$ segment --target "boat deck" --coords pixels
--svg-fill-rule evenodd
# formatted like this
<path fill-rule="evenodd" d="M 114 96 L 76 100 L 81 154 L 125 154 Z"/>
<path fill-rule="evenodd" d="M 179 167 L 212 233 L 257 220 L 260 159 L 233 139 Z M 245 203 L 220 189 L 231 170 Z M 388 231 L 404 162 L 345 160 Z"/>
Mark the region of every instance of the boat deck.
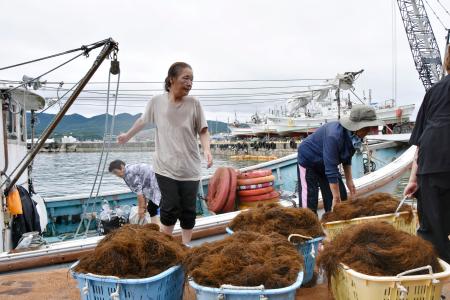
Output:
<path fill-rule="evenodd" d="M 80 295 L 75 280 L 71 277 L 67 267 L 62 267 L 43 271 L 27 272 L 22 272 L 4 275 L 0 276 L 0 298 L 4 300 L 13 300 L 21 299 L 25 300 L 40 299 L 53 300 L 51 299 L 65 300 L 80 299 Z M 302 288 L 298 290 L 296 299 L 323 300 L 331 300 L 332 298 L 328 291 L 326 283 L 310 288 Z M 195 300 L 195 292 L 189 288 L 186 288 L 184 300 Z M 443 295 L 450 300 L 450 283 L 446 283 L 444 287 Z"/>

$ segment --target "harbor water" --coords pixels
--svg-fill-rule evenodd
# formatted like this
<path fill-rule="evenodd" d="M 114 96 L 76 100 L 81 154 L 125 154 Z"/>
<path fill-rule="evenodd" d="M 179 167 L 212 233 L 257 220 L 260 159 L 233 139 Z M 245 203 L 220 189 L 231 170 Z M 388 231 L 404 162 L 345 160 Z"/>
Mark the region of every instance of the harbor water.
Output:
<path fill-rule="evenodd" d="M 83 153 L 72 152 L 74 153 L 41 153 L 37 155 L 33 167 L 33 179 L 34 187 L 37 193 L 44 197 L 66 196 L 90 192 L 92 188 L 101 154 L 97 152 Z M 151 164 L 152 158 L 152 154 L 148 152 L 110 152 L 102 181 L 100 192 L 112 191 L 127 188 L 123 181 L 108 172 L 108 163 L 116 159 L 120 159 L 128 164 L 139 163 L 147 163 Z M 202 171 L 203 175 L 208 175 L 213 174 L 218 167 L 225 166 L 240 168 L 260 163 L 259 161 L 243 160 L 235 161 L 226 156 L 215 156 L 213 168 L 206 169 L 206 164 L 202 161 Z M 396 191 L 396 195 L 400 197 L 408 178 L 406 175 L 401 181 Z M 100 171 L 104 168 L 102 164 Z"/>

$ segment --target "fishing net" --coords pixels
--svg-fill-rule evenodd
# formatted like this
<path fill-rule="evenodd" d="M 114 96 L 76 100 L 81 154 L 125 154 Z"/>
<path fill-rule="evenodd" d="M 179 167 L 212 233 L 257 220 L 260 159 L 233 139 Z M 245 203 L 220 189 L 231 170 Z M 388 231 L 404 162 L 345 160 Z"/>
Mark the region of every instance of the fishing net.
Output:
<path fill-rule="evenodd" d="M 147 278 L 158 274 L 173 266 L 180 264 L 186 253 L 186 248 L 181 244 L 170 236 L 163 233 L 159 232 L 159 226 L 154 224 L 141 225 L 126 225 L 112 232 L 100 241 L 92 253 L 88 254 L 81 258 L 79 263 L 75 269 L 76 272 L 115 276 L 122 278 Z"/>
<path fill-rule="evenodd" d="M 352 226 L 344 231 L 331 241 L 327 241 L 324 245 L 324 250 L 319 252 L 318 261 L 318 265 L 324 269 L 329 279 L 336 273 L 339 263 L 342 263 L 359 272 L 367 275 L 378 276 L 394 276 L 405 271 L 429 265 L 432 266 L 434 272 L 438 272 L 442 271 L 441 267 L 438 262 L 437 256 L 432 245 L 428 242 L 416 236 L 397 230 L 390 224 L 383 222 L 368 222 L 368 223 Z"/>
<path fill-rule="evenodd" d="M 211 287 L 219 287 L 224 284 L 229 284 L 237 286 L 253 286 L 264 285 L 264 287 L 269 289 L 286 287 L 293 284 L 296 280 L 300 271 L 303 267 L 303 259 L 294 247 L 288 242 L 286 238 L 276 233 L 267 235 L 251 232 L 238 232 L 222 240 L 203 244 L 202 246 L 191 249 L 184 262 L 185 268 L 189 276 L 192 276 L 195 282 L 201 285 Z"/>
<path fill-rule="evenodd" d="M 298 234 L 314 238 L 325 235 L 317 216 L 310 210 L 305 208 L 293 208 L 283 207 L 278 204 L 273 203 L 245 211 L 241 213 L 230 222 L 229 227 L 234 231 L 251 231 L 266 234 L 275 232 L 287 237 L 291 234 Z M 293 242 L 298 242 L 294 238 Z"/>
<path fill-rule="evenodd" d="M 399 200 L 390 194 L 386 193 L 375 193 L 366 197 L 362 197 L 346 201 L 336 204 L 332 212 L 326 212 L 322 217 L 321 222 L 325 223 L 335 221 L 346 220 L 361 217 L 372 216 L 384 214 L 394 213 L 399 204 Z M 409 223 L 413 220 L 413 212 L 411 206 L 403 203 L 399 211 L 409 211 L 409 216 L 406 221 Z"/>

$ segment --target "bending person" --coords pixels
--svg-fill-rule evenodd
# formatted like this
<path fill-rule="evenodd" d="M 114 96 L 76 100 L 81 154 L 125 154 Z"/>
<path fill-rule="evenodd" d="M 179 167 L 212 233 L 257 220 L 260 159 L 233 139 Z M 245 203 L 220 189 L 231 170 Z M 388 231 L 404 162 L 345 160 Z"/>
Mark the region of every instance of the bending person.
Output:
<path fill-rule="evenodd" d="M 187 63 L 177 62 L 170 67 L 165 82 L 165 89 L 167 93 L 153 97 L 148 103 L 143 114 L 127 133 L 118 136 L 118 144 L 124 144 L 148 123 L 156 125 L 155 142 L 155 149 L 153 160 L 155 173 L 162 196 L 160 207 L 160 214 L 161 230 L 171 235 L 175 224 L 179 219 L 182 230 L 182 241 L 186 244 L 190 242 L 196 217 L 196 201 L 201 175 L 201 161 L 198 143 L 199 136 L 204 155 L 208 168 L 212 166 L 212 157 L 210 147 L 208 127 L 201 104 L 197 99 L 189 95 L 193 82 L 193 70 Z"/>
<path fill-rule="evenodd" d="M 161 196 L 160 190 L 157 183 L 153 169 L 149 164 L 125 164 L 125 162 L 121 160 L 113 160 L 109 166 L 109 172 L 123 179 L 132 192 L 137 193 L 138 205 L 138 215 L 140 220 L 144 218 L 146 207 L 151 219 L 151 223 L 159 223 L 157 215 L 158 209 L 160 204 Z"/>
<path fill-rule="evenodd" d="M 339 121 L 331 122 L 320 127 L 316 131 L 301 142 L 298 148 L 298 185 L 299 201 L 300 207 L 308 207 L 317 214 L 318 202 L 318 192 L 320 186 L 325 211 L 329 212 L 335 204 L 347 199 L 347 193 L 340 174 L 338 166 L 342 163 L 347 186 L 352 196 L 356 193 L 355 187 L 352 176 L 351 161 L 356 149 L 360 148 L 362 144 L 362 139 L 367 135 L 371 128 L 383 125 L 382 121 L 378 120 L 376 114 L 375 110 L 371 107 L 363 105 L 355 105 L 352 109 L 349 117 L 343 118 Z"/>

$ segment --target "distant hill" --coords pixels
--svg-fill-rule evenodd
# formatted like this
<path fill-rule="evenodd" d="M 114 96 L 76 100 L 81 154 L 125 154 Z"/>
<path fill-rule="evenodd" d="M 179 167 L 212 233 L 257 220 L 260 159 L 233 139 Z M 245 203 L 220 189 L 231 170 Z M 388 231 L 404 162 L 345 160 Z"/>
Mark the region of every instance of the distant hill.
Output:
<path fill-rule="evenodd" d="M 102 139 L 103 137 L 104 125 L 106 114 L 99 115 L 88 118 L 79 114 L 65 115 L 55 130 L 52 137 L 59 137 L 65 135 L 70 135 L 75 137 L 80 140 L 85 140 Z M 140 116 L 141 114 L 133 115 L 126 113 L 116 115 L 114 135 L 127 131 Z M 37 114 L 36 135 L 38 136 L 45 130 L 55 116 L 54 114 L 40 113 Z M 209 129 L 212 134 L 224 132 L 228 132 L 227 124 L 223 122 L 209 121 L 208 122 Z M 27 112 L 27 117 L 28 135 L 30 136 L 31 131 L 29 122 L 30 114 Z M 153 127 L 152 126 L 148 126 L 147 130 Z M 109 119 L 111 120 L 111 115 L 109 115 Z"/>

